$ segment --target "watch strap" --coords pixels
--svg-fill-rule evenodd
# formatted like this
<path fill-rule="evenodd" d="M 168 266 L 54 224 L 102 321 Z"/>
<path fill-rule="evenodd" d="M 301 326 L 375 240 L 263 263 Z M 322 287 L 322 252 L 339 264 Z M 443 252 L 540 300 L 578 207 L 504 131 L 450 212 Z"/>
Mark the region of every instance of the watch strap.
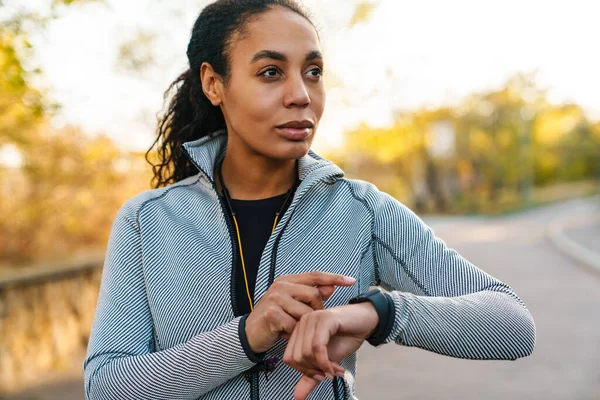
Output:
<path fill-rule="evenodd" d="M 390 296 L 375 288 L 350 300 L 349 303 L 354 304 L 361 303 L 367 301 L 372 303 L 378 315 L 379 321 L 377 327 L 372 335 L 365 340 L 374 346 L 378 346 L 384 342 L 389 335 L 393 327 L 395 313 L 395 309 L 393 301 Z"/>

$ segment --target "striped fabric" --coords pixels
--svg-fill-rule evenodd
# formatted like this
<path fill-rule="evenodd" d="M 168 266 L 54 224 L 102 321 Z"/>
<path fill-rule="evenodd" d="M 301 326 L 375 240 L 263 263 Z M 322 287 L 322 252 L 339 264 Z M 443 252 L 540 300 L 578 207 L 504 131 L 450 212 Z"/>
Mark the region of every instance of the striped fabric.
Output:
<path fill-rule="evenodd" d="M 231 238 L 214 184 L 213 169 L 216 160 L 224 154 L 227 142 L 225 131 L 214 136 L 185 144 L 184 148 L 199 169 L 199 174 L 168 187 L 147 191 L 129 200 L 117 214 L 109 241 L 97 307 L 84 367 L 86 398 L 96 400 L 119 399 L 249 399 L 250 385 L 242 373 L 255 365 L 245 354 L 239 340 L 238 321 L 232 311 L 230 286 L 232 262 Z M 394 329 L 386 341 L 419 348 L 454 357 L 473 359 L 514 359 L 531 354 L 535 340 L 535 327 L 531 315 L 510 287 L 482 271 L 450 249 L 412 212 L 392 197 L 365 181 L 345 179 L 342 169 L 311 151 L 298 162 L 300 184 L 289 207 L 266 244 L 259 266 L 254 297 L 259 302 L 271 279 L 281 275 L 317 270 L 353 276 L 358 282 L 351 287 L 338 289 L 326 303 L 327 307 L 346 304 L 350 298 L 367 291 L 370 285 L 380 285 L 391 292 L 396 308 Z M 272 373 L 259 375 L 260 399 L 291 399 L 294 386 L 301 375 L 280 361 Z M 323 381 L 311 395 L 310 399 L 354 398 L 354 376 L 357 358 L 355 353 L 341 362 L 347 372 L 343 383 Z M 265 357 L 282 357 L 285 341 L 279 340 Z"/>

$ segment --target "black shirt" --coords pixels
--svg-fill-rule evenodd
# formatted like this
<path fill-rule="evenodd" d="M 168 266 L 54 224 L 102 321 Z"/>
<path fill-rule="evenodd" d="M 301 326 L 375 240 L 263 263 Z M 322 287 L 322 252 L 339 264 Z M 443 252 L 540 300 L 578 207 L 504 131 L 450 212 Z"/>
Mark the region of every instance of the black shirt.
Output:
<path fill-rule="evenodd" d="M 286 193 L 281 195 L 269 198 L 257 200 L 241 200 L 231 199 L 232 206 L 236 213 L 236 217 L 240 234 L 249 290 L 253 300 L 258 267 L 266 244 L 271 234 L 276 214 L 281 208 L 287 196 Z M 238 247 L 236 278 L 235 285 L 239 316 L 250 312 L 240 253 Z M 279 223 L 290 202 L 288 200 L 278 219 Z M 234 241 L 237 244 L 237 236 L 234 223 L 233 229 Z"/>

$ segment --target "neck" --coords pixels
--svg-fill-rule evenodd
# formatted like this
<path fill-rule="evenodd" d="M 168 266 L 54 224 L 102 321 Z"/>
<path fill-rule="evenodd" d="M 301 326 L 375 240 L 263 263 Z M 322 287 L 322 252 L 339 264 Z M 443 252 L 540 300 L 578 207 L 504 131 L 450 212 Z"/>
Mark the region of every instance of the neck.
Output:
<path fill-rule="evenodd" d="M 257 155 L 252 156 L 244 155 L 237 156 L 228 148 L 221 166 L 221 172 L 222 178 L 231 198 L 239 200 L 257 200 L 277 196 L 286 193 L 292 186 L 296 179 L 296 159 L 287 160 L 271 159 Z M 219 180 L 216 179 L 218 190 L 222 195 L 222 191 Z"/>

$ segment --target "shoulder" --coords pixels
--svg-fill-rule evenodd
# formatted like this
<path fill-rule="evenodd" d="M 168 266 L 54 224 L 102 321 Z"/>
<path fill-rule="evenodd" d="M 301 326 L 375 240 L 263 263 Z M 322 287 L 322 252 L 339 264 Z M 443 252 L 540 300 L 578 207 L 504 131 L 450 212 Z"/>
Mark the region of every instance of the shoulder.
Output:
<path fill-rule="evenodd" d="M 416 217 L 413 211 L 406 205 L 388 193 L 379 189 L 374 183 L 363 180 L 344 178 L 340 180 L 340 184 L 348 189 L 348 193 L 356 200 L 361 202 L 378 218 L 387 218 L 391 216 L 400 216 L 404 218 L 412 218 Z"/>
<path fill-rule="evenodd" d="M 374 208 L 379 200 L 380 196 L 386 192 L 380 191 L 376 185 L 366 180 L 343 178 L 339 180 L 340 185 L 348 190 L 349 194 L 357 200 L 363 202 L 371 208 Z"/>
<path fill-rule="evenodd" d="M 202 178 L 198 174 L 180 181 L 169 186 L 160 188 L 147 190 L 136 195 L 126 201 L 117 213 L 117 218 L 124 218 L 134 225 L 138 225 L 140 213 L 150 204 L 167 201 L 172 195 L 181 196 L 188 196 L 191 192 L 189 189 L 199 186 Z"/>

